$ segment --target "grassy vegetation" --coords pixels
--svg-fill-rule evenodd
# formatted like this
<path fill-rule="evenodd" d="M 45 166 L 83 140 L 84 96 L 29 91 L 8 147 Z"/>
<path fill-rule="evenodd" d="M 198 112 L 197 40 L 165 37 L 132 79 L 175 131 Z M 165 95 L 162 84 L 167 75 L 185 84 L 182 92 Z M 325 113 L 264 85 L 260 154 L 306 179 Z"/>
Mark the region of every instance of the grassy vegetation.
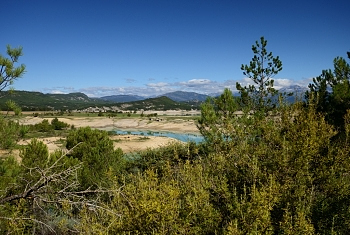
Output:
<path fill-rule="evenodd" d="M 105 112 L 101 114 L 97 113 L 79 112 L 47 112 L 43 111 L 39 112 L 30 112 L 26 111 L 22 112 L 22 116 L 27 117 L 53 118 L 57 117 L 58 118 L 65 118 L 69 119 L 80 118 L 110 118 L 117 119 L 134 118 L 134 119 L 138 118 L 147 119 L 151 118 L 154 119 L 158 117 L 164 120 L 172 121 L 177 119 L 182 120 L 197 120 L 201 115 L 174 115 L 160 114 L 156 113 L 149 115 L 131 112 L 120 113 L 110 112 Z"/>
<path fill-rule="evenodd" d="M 243 87 L 238 84 L 241 95 L 240 99 L 235 98 L 228 88 L 219 97 L 208 99 L 201 105 L 201 114 L 196 123 L 205 141 L 198 144 L 193 142 L 185 144 L 178 143 L 125 155 L 121 149 L 116 149 L 110 137 L 112 133 L 87 127 L 74 129 L 54 118 L 56 114 L 42 114 L 53 118 L 28 127 L 19 124 L 16 119 L 0 116 L 0 148 L 7 150 L 18 148 L 18 139 L 31 137 L 29 144 L 20 150 L 20 161 L 12 156 L 0 159 L 0 234 L 7 234 L 316 234 L 350 234 L 350 66 L 344 59 L 336 58 L 334 72 L 328 69 L 315 79 L 304 103 L 285 104 L 281 96 L 277 104 L 268 99 L 270 93 L 274 93 L 273 82 L 268 75 L 273 75 L 281 70 L 281 62 L 268 53 L 267 60 L 273 59 L 274 63 L 262 68 L 260 63 L 264 60 L 266 41 L 261 37 L 261 44 L 252 47 L 253 51 L 263 58 L 254 57 L 250 66 L 242 66 L 242 70 L 260 86 L 258 90 L 254 87 Z M 33 137 L 65 135 L 65 142 L 62 137 L 56 142 L 65 144 L 69 152 L 57 151 L 49 153 L 47 145 Z M 162 98 L 134 104 L 133 110 L 159 107 L 160 110 L 181 105 Z M 142 117 L 151 122 L 158 118 L 156 114 Z M 60 117 L 72 118 L 75 114 L 59 112 Z M 141 118 L 133 111 L 125 116 L 131 118 Z M 95 118 L 102 117 L 106 113 L 91 114 Z M 179 117 L 162 117 L 175 122 Z M 136 139 L 144 142 L 149 137 L 141 136 Z M 124 114 L 118 115 L 114 119 L 125 118 Z M 54 96 L 58 101 L 63 96 Z M 241 114 L 235 115 L 239 109 Z"/>
<path fill-rule="evenodd" d="M 128 155 L 113 149 L 113 142 L 122 142 L 123 140 L 110 140 L 109 133 L 88 128 L 55 130 L 46 127 L 49 123 L 45 122 L 30 128 L 26 137 L 53 136 L 65 136 L 67 140 L 59 139 L 58 142 L 73 150 L 68 156 L 64 156 L 56 167 L 51 167 L 62 154 L 58 152 L 50 154 L 46 153 L 45 145 L 31 141 L 22 151 L 25 167 L 3 160 L 0 165 L 5 173 L 0 174 L 2 184 L 17 185 L 19 192 L 27 186 L 19 181 L 11 181 L 23 177 L 34 182 L 41 179 L 40 172 L 54 176 L 59 175 L 67 169 L 73 173 L 65 178 L 56 178 L 53 184 L 47 183 L 44 190 L 36 192 L 43 198 L 55 201 L 64 200 L 57 206 L 39 200 L 41 210 L 33 206 L 29 198 L 25 198 L 20 202 L 5 202 L 6 208 L 1 209 L 3 214 L 10 218 L 18 215 L 23 210 L 37 220 L 55 225 L 55 231 L 64 231 L 70 229 L 80 233 L 101 233 L 122 234 L 126 232 L 145 234 L 155 232 L 159 234 L 172 234 L 172 230 L 179 234 L 263 234 L 267 231 L 277 234 L 326 234 L 336 231 L 340 234 L 345 234 L 350 230 L 342 225 L 350 220 L 347 215 L 349 207 L 345 200 L 349 195 L 350 180 L 347 173 L 350 168 L 348 140 L 333 142 L 332 138 L 336 132 L 312 106 L 305 108 L 300 105 L 278 107 L 279 118 L 272 118 L 268 115 L 246 112 L 239 116 L 231 112 L 220 112 L 226 107 L 235 107 L 234 103 L 221 102 L 224 100 L 235 101 L 226 97 L 227 93 L 213 103 L 208 102 L 203 107 L 202 114 L 198 122 L 199 127 L 206 140 L 203 144 L 174 144 L 156 149 L 139 152 Z M 24 220 L 19 224 L 0 222 L 1 229 L 17 229 L 19 234 L 30 226 L 42 231 L 46 228 L 32 220 Z M 0 194 L 0 200 L 7 200 L 13 191 L 5 191 L 10 194 Z M 93 211 L 84 207 L 84 203 L 99 206 Z M 53 192 L 64 192 L 75 197 L 63 197 Z M 88 195 L 80 196 L 73 193 L 89 190 Z M 140 136 L 135 141 L 145 141 L 150 137 Z M 175 121 L 183 117 L 163 117 Z M 56 212 L 55 214 L 41 213 L 40 210 Z M 70 224 L 70 217 L 79 222 Z M 54 169 L 51 173 L 45 169 Z M 77 185 L 70 189 L 68 185 Z"/>

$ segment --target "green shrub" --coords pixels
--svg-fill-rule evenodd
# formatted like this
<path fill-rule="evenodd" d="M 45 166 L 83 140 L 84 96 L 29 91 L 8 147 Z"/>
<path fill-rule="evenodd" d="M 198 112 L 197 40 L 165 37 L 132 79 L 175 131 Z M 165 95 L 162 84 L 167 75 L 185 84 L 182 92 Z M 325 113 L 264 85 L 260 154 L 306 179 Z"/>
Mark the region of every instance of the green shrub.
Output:
<path fill-rule="evenodd" d="M 58 118 L 54 118 L 53 120 L 52 118 L 51 124 L 54 130 L 61 130 L 67 128 L 69 125 L 66 123 L 58 120 Z"/>
<path fill-rule="evenodd" d="M 40 132 L 49 132 L 53 130 L 52 125 L 50 125 L 49 121 L 46 119 L 43 120 L 43 121 L 34 125 L 34 129 Z"/>
<path fill-rule="evenodd" d="M 21 151 L 20 155 L 22 159 L 22 164 L 26 167 L 39 167 L 44 168 L 47 164 L 49 160 L 49 153 L 48 148 L 43 142 L 36 139 L 32 139 L 30 143 Z"/>
<path fill-rule="evenodd" d="M 124 166 L 123 152 L 120 149 L 114 150 L 113 141 L 108 137 L 108 132 L 85 127 L 71 130 L 67 137 L 66 142 L 67 149 L 72 149 L 70 156 L 77 159 L 83 163 L 83 167 L 79 175 L 81 183 L 83 187 L 96 186 L 108 186 L 111 181 L 110 175 L 114 176 L 120 174 Z"/>
<path fill-rule="evenodd" d="M 20 136 L 22 136 L 23 132 L 22 135 L 20 131 L 21 129 L 21 124 L 20 126 L 18 122 L 11 121 L 13 120 L 8 120 L 0 116 L 0 148 L 5 149 L 11 149 L 15 147 L 18 141 Z"/>

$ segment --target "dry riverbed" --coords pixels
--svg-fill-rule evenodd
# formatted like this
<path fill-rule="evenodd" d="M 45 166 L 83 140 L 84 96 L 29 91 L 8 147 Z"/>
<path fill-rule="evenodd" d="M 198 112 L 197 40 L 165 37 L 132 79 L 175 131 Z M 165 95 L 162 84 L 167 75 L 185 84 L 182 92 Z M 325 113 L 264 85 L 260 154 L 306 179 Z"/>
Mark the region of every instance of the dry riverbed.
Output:
<path fill-rule="evenodd" d="M 149 119 L 150 118 L 119 118 L 97 117 L 64 117 L 58 119 L 70 125 L 74 125 L 76 128 L 88 126 L 92 128 L 107 130 L 132 130 L 155 131 L 167 131 L 177 133 L 190 133 L 197 134 L 199 133 L 194 120 L 182 119 L 181 118 L 168 120 L 161 117 Z M 150 148 L 155 148 L 169 144 L 178 140 L 166 137 L 149 136 L 127 135 L 116 135 L 111 137 L 115 148 L 121 148 L 126 153 L 143 150 Z M 55 151 L 56 149 L 65 148 L 61 145 L 65 140 L 60 137 L 40 138 L 48 147 L 50 152 Z M 43 119 L 47 119 L 50 123 L 53 118 L 28 117 L 21 118 L 20 123 L 26 125 L 40 123 Z M 19 144 L 26 145 L 27 141 L 21 141 Z"/>

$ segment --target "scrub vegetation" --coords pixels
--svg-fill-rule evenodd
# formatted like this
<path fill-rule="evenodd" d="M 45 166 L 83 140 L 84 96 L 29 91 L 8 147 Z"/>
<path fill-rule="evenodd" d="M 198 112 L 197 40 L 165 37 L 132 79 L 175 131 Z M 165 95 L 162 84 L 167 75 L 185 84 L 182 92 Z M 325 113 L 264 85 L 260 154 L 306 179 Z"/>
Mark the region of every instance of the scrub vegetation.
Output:
<path fill-rule="evenodd" d="M 132 154 L 125 154 L 119 149 L 113 149 L 113 142 L 105 131 L 83 128 L 67 130 L 66 152 L 59 151 L 49 154 L 47 146 L 35 138 L 20 152 L 21 162 L 12 157 L 0 158 L 0 234 L 350 234 L 350 112 L 349 93 L 350 71 L 348 61 L 339 57 L 334 60 L 334 70 L 325 70 L 311 85 L 304 102 L 285 104 L 283 94 L 277 99 L 270 99 L 274 90 L 271 76 L 282 69 L 280 61 L 266 52 L 267 57 L 263 61 L 254 56 L 250 67 L 242 66 L 243 71 L 251 74 L 257 88 L 239 86 L 242 96 L 238 99 L 234 98 L 231 91 L 227 89 L 218 97 L 208 99 L 201 107 L 201 115 L 197 123 L 198 128 L 206 140 L 202 143 L 173 144 Z M 12 145 L 26 134 L 22 126 L 6 117 L 1 117 L 0 134 L 1 148 Z M 266 50 L 267 41 L 263 37 L 253 48 L 253 53 L 259 53 L 259 46 Z M 56 121 L 51 126 L 66 128 Z"/>

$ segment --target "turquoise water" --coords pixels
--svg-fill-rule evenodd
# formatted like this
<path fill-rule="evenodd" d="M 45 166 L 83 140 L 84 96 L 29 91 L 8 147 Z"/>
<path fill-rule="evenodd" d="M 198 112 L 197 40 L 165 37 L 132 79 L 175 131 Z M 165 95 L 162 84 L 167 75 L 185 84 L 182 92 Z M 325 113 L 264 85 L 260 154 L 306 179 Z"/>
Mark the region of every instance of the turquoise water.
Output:
<path fill-rule="evenodd" d="M 150 136 L 160 136 L 173 138 L 184 142 L 189 142 L 191 141 L 197 143 L 201 142 L 204 140 L 203 136 L 199 135 L 182 133 L 163 132 L 143 131 L 135 131 L 119 130 L 115 130 L 113 131 L 117 134 L 129 134 L 133 135 Z"/>

